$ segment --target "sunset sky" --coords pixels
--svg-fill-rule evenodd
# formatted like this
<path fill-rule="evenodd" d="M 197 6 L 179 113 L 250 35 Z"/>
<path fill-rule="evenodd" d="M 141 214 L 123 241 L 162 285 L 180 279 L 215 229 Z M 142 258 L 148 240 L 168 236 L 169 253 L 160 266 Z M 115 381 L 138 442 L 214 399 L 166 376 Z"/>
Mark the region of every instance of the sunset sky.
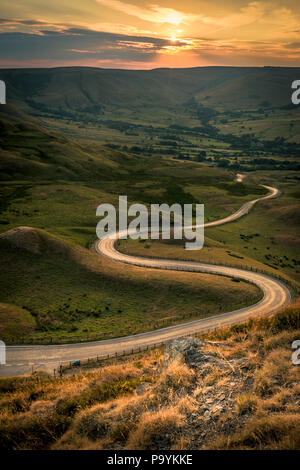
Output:
<path fill-rule="evenodd" d="M 109 68 L 150 69 L 157 67 L 189 67 L 213 65 L 251 66 L 275 65 L 288 66 L 300 66 L 300 2 L 296 0 L 269 1 L 219 0 L 212 1 L 192 0 L 41 0 L 15 0 L 11 2 L 4 0 L 1 5 L 0 32 L 0 67 L 40 67 L 82 65 Z"/>

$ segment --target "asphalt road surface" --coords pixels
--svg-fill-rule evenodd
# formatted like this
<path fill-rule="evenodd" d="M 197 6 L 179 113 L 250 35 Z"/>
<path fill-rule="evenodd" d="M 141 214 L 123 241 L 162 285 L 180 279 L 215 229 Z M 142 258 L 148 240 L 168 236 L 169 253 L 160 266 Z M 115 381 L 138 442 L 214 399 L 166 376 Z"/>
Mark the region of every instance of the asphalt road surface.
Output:
<path fill-rule="evenodd" d="M 209 330 L 242 322 L 252 317 L 260 315 L 268 315 L 273 313 L 289 303 L 291 298 L 288 288 L 276 279 L 263 274 L 236 268 L 194 262 L 174 260 L 151 259 L 119 253 L 115 247 L 115 240 L 108 237 L 96 243 L 95 248 L 98 253 L 116 261 L 152 269 L 179 270 L 191 272 L 199 272 L 223 275 L 248 281 L 258 286 L 263 292 L 263 299 L 251 306 L 233 311 L 156 330 L 120 338 L 84 343 L 53 345 L 7 346 L 7 363 L 0 366 L 0 376 L 21 375 L 39 369 L 45 370 L 52 373 L 61 364 L 94 357 L 130 351 L 139 347 L 143 348 L 168 341 L 179 336 L 208 331 Z M 266 196 L 246 203 L 236 212 L 225 218 L 205 224 L 205 227 L 216 226 L 231 222 L 247 214 L 252 207 L 259 201 L 274 198 L 280 195 L 279 190 L 268 186 L 263 186 L 270 191 Z"/>

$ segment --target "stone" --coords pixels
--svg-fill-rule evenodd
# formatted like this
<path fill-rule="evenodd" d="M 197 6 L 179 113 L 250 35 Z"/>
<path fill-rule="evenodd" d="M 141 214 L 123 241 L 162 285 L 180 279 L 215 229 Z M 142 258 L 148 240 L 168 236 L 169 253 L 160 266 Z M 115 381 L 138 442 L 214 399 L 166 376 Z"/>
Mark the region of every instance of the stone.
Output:
<path fill-rule="evenodd" d="M 196 340 L 191 337 L 180 337 L 167 343 L 165 351 L 164 358 L 165 365 L 167 365 L 174 360 L 183 360 L 189 363 L 199 359 L 202 355 L 200 351 L 197 351 L 197 348 L 204 342 L 200 340 Z"/>

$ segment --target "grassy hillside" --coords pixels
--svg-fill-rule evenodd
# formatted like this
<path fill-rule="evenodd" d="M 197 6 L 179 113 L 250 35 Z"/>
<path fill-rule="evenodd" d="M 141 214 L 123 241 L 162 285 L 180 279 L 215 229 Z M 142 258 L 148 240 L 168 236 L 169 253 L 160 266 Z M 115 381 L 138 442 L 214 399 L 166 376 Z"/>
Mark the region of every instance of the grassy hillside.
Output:
<path fill-rule="evenodd" d="M 146 71 L 114 70 L 84 67 L 71 67 L 67 68 L 1 70 L 1 78 L 8 83 L 8 102 L 15 101 L 27 102 L 27 105 L 74 109 L 98 106 L 100 112 L 102 107 L 111 104 L 122 106 L 129 106 L 154 105 L 165 106 L 185 103 L 189 99 L 195 96 L 202 101 L 228 107 L 235 103 L 235 107 L 256 107 L 263 101 L 268 100 L 275 106 L 282 106 L 290 103 L 290 87 L 297 74 L 298 68 L 262 67 L 203 67 L 187 69 L 158 69 Z"/>
<path fill-rule="evenodd" d="M 219 159 L 240 157 L 237 151 L 248 156 L 261 155 L 293 158 L 299 154 L 300 130 L 300 108 L 291 104 L 291 85 L 300 68 L 260 67 L 204 67 L 188 69 L 158 69 L 146 71 L 113 70 L 83 67 L 67 68 L 0 70 L 0 78 L 7 82 L 7 101 L 18 109 L 36 117 L 51 129 L 56 129 L 71 137 L 79 137 L 84 140 L 116 145 L 129 148 L 133 151 L 153 156 L 160 155 L 171 155 L 175 157 L 197 159 L 200 151 L 205 151 L 210 159 L 219 163 Z M 278 144 L 276 138 L 286 139 Z M 285 143 L 294 143 L 294 148 Z M 236 166 L 238 161 L 231 160 Z"/>
<path fill-rule="evenodd" d="M 45 341 L 62 342 L 116 337 L 146 331 L 193 318 L 199 318 L 253 303 L 262 295 L 255 286 L 241 282 L 237 283 L 228 278 L 205 275 L 195 276 L 191 273 L 161 272 L 126 266 L 109 260 L 81 247 L 67 242 L 44 231 L 27 227 L 21 227 L 4 233 L 0 237 L 0 250 L 2 265 L 0 276 L 1 287 L 0 330 L 1 338 L 8 343 L 12 341 Z M 21 324 L 17 321 L 22 318 Z"/>
<path fill-rule="evenodd" d="M 238 68 L 230 75 L 227 70 L 222 75 L 219 69 L 219 74 L 223 78 L 218 81 L 213 81 L 205 90 L 201 90 L 196 96 L 197 100 L 201 102 L 205 101 L 208 106 L 212 105 L 226 109 L 230 109 L 235 101 L 234 108 L 241 108 L 275 107 L 282 106 L 290 104 L 291 100 L 290 96 L 291 84 L 294 79 L 292 77 L 299 72 L 297 68 L 264 67 L 262 68 L 248 68 L 242 69 Z"/>
<path fill-rule="evenodd" d="M 103 147 L 96 152 L 91 148 L 79 144 L 61 135 L 46 130 L 40 126 L 37 119 L 33 118 L 27 120 L 27 115 L 20 113 L 14 106 L 1 106 L 0 113 L 0 125 L 1 133 L 0 137 L 1 155 L 1 180 L 17 179 L 22 180 L 38 180 L 39 182 L 53 180 L 73 180 L 77 181 L 83 179 L 95 180 L 96 178 L 103 177 L 109 178 L 112 169 L 118 166 L 111 158 L 111 152 Z M 115 156 L 119 154 L 114 152 Z"/>
<path fill-rule="evenodd" d="M 66 377 L 53 378 L 42 372 L 25 377 L 0 379 L 0 440 L 2 449 L 151 449 L 155 450 L 180 449 L 221 449 L 292 450 L 299 449 L 300 424 L 299 413 L 300 396 L 299 381 L 299 366 L 293 365 L 291 358 L 291 343 L 300 337 L 300 309 L 298 303 L 269 319 L 255 320 L 243 325 L 220 331 L 205 338 L 206 342 L 197 347 L 191 356 L 179 355 L 172 360 L 164 358 L 162 348 L 101 364 L 100 369 L 86 369 L 77 374 L 74 368 Z"/>

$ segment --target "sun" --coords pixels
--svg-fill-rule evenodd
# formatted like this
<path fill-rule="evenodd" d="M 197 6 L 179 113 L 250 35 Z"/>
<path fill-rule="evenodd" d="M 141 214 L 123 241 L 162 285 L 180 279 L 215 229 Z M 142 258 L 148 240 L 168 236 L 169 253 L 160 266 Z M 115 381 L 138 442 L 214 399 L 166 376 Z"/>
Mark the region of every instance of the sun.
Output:
<path fill-rule="evenodd" d="M 170 32 L 170 36 L 169 39 L 168 37 L 169 41 L 174 42 L 181 41 L 180 37 L 179 37 L 182 32 L 182 30 L 180 29 L 178 29 L 174 32 Z"/>

